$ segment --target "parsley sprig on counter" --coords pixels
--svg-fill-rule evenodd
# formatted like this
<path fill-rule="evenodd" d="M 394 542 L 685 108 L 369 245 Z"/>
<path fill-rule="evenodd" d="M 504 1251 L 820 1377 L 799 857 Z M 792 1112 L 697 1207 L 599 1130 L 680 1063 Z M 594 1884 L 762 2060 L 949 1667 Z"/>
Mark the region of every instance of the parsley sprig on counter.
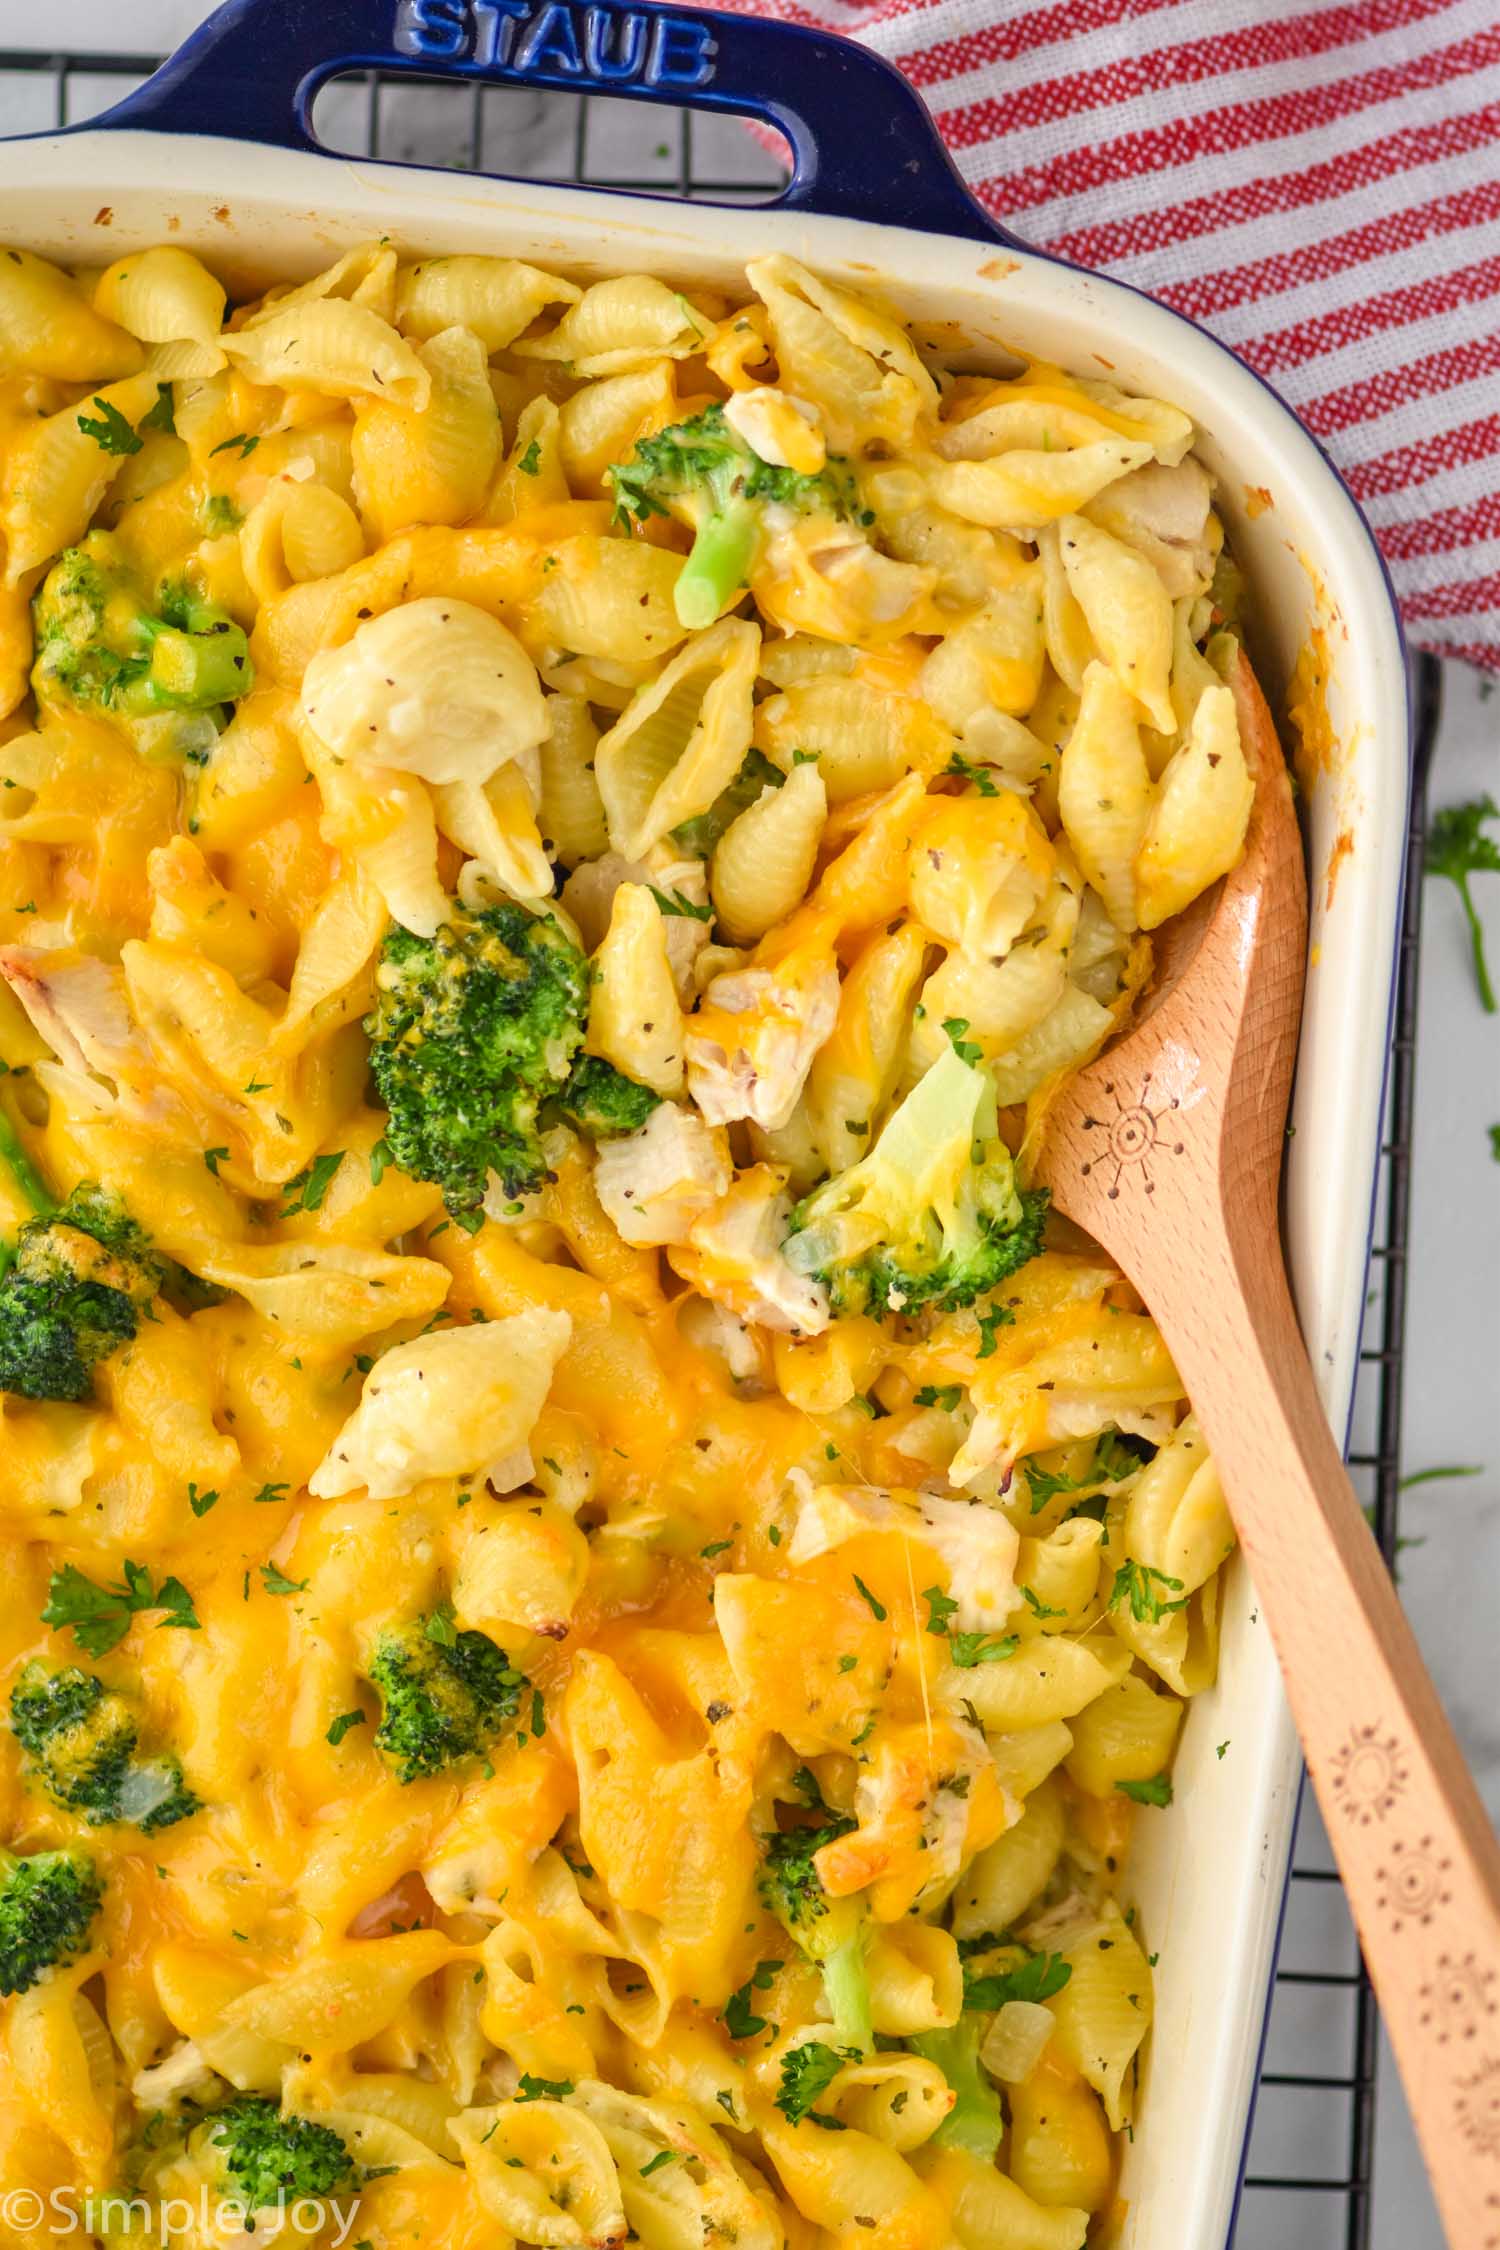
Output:
<path fill-rule="evenodd" d="M 1434 815 L 1428 833 L 1425 851 L 1425 872 L 1445 877 L 1456 886 L 1468 927 L 1481 1005 L 1492 1015 L 1498 1010 L 1487 962 L 1483 927 L 1470 890 L 1470 876 L 1480 872 L 1500 873 L 1500 845 L 1483 831 L 1485 822 L 1500 819 L 1500 809 L 1488 793 L 1479 799 L 1444 807 Z"/>

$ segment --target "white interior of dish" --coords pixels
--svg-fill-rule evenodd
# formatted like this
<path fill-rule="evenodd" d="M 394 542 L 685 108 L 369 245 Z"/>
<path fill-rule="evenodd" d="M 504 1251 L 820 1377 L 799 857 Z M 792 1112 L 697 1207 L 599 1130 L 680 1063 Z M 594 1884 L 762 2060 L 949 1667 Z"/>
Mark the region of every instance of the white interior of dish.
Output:
<path fill-rule="evenodd" d="M 1236 550 L 1255 586 L 1261 633 L 1255 653 L 1276 706 L 1307 635 L 1320 626 L 1328 643 L 1327 707 L 1337 751 L 1311 793 L 1312 947 L 1287 1182 L 1287 1229 L 1296 1298 L 1331 1421 L 1343 1433 L 1354 1383 L 1379 1132 L 1407 805 L 1406 678 L 1388 592 L 1367 533 L 1322 456 L 1278 402 L 1227 353 L 1173 315 L 1116 284 L 1037 258 L 892 227 L 500 183 L 186 137 L 95 132 L 0 145 L 3 235 L 66 261 L 99 264 L 161 238 L 197 250 L 235 285 L 309 274 L 355 242 L 386 233 L 414 253 L 466 250 L 512 254 L 589 277 L 639 267 L 690 282 L 731 283 L 746 258 L 774 247 L 879 295 L 910 318 L 957 323 L 979 364 L 1002 362 L 1007 344 L 1172 401 L 1195 415 Z M 1234 1567 L 1227 1599 L 1219 1686 L 1193 1704 L 1177 1760 L 1177 1802 L 1140 1820 L 1128 1887 L 1159 1965 L 1144 2114 L 1125 2162 L 1123 2250 L 1217 2250 L 1228 2234 L 1268 1994 L 1301 1766 L 1272 1651 L 1246 1572 Z"/>

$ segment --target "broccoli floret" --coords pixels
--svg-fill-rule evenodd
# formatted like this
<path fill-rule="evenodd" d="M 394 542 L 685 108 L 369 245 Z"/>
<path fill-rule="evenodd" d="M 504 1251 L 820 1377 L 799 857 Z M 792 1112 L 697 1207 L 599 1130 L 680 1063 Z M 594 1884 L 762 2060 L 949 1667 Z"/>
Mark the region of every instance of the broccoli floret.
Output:
<path fill-rule="evenodd" d="M 441 1184 L 449 1211 L 460 1215 L 480 1206 L 493 1171 L 509 1197 L 539 1189 L 547 1173 L 539 1129 L 540 1105 L 566 1081 L 588 1012 L 588 963 L 553 918 L 505 901 L 470 912 L 455 902 L 451 917 L 429 941 L 396 926 L 387 934 L 377 978 L 377 1010 L 366 1021 L 374 1080 L 391 1118 L 386 1133 L 394 1161 L 411 1176 Z"/>
<path fill-rule="evenodd" d="M 109 532 L 93 531 L 76 547 L 66 550 L 46 577 L 33 602 L 37 655 L 32 681 L 39 700 L 100 709 L 130 719 L 177 711 L 207 710 L 243 697 L 254 681 L 245 632 L 227 613 L 182 582 L 166 582 L 156 590 L 154 608 L 131 574 L 118 541 Z"/>
<path fill-rule="evenodd" d="M 764 461 L 736 434 L 717 402 L 695 417 L 637 442 L 631 459 L 608 469 L 617 515 L 643 521 L 651 515 L 676 515 L 694 528 L 694 544 L 676 584 L 674 600 L 679 623 L 692 631 L 712 624 L 746 584 L 760 536 L 760 507 L 767 502 L 804 511 L 821 510 L 847 515 L 852 503 L 853 481 L 831 468 L 810 476 Z"/>
<path fill-rule="evenodd" d="M 522 1695 L 529 1683 L 500 1647 L 478 1630 L 457 1631 L 441 1610 L 428 1619 L 385 1629 L 377 1639 L 366 1673 L 381 1700 L 383 1715 L 373 1741 L 395 1767 L 402 1783 L 434 1774 L 460 1760 L 481 1755 L 519 1711 Z"/>
<path fill-rule="evenodd" d="M 283 2115 L 275 2099 L 245 2094 L 206 2119 L 202 2136 L 218 2155 L 225 2190 L 252 2211 L 305 2197 L 324 2198 L 357 2185 L 359 2174 L 345 2142 L 332 2128 L 295 2114 Z"/>
<path fill-rule="evenodd" d="M 133 1824 L 149 1835 L 167 1827 L 197 1811 L 200 1802 L 186 1785 L 176 1757 L 138 1758 L 138 1727 L 129 1701 L 77 1666 L 54 1671 L 34 1660 L 22 1671 L 10 1701 L 10 1725 L 26 1755 L 28 1774 L 40 1782 L 58 1804 L 95 1826 L 116 1822 Z"/>
<path fill-rule="evenodd" d="M 838 2045 L 868 2055 L 874 2046 L 870 1999 L 865 1956 L 865 1911 L 854 1898 L 831 1899 L 825 1891 L 814 1862 L 817 1851 L 858 1825 L 851 1818 L 830 1814 L 824 1820 L 778 1833 L 765 1840 L 759 1886 L 764 1903 L 791 1937 L 805 1958 L 819 1967 Z"/>
<path fill-rule="evenodd" d="M 0 1996 L 26 1992 L 53 1967 L 84 1949 L 90 1924 L 100 1904 L 102 1886 L 91 1861 L 82 1853 L 55 1851 L 17 1858 L 0 1851 Z"/>
<path fill-rule="evenodd" d="M 0 1389 L 33 1399 L 83 1401 L 92 1396 L 94 1367 L 135 1336 L 140 1318 L 161 1287 L 164 1269 L 144 1234 L 117 1199 L 88 1183 L 78 1186 L 53 1214 L 28 1221 L 19 1229 L 12 1262 L 0 1280 Z"/>
<path fill-rule="evenodd" d="M 967 1306 L 1040 1252 L 1048 1193 L 1016 1189 L 1012 1156 L 997 1136 L 993 1095 L 987 1077 L 949 1047 L 890 1117 L 873 1148 L 862 1160 L 820 1187 L 794 1208 L 784 1252 L 796 1270 L 824 1282 L 837 1313 Z"/>
<path fill-rule="evenodd" d="M 557 1099 L 557 1108 L 566 1120 L 591 1139 L 597 1139 L 627 1134 L 639 1129 L 659 1105 L 662 1097 L 597 1056 L 578 1055 L 566 1083 Z"/>
<path fill-rule="evenodd" d="M 979 2050 L 986 2022 L 985 2014 L 967 2007 L 953 2027 L 912 2036 L 909 2043 L 913 2050 L 938 2066 L 958 2099 L 934 2136 L 936 2144 L 959 2147 L 987 2160 L 993 2160 L 1005 2127 L 999 2095 L 980 2064 Z"/>

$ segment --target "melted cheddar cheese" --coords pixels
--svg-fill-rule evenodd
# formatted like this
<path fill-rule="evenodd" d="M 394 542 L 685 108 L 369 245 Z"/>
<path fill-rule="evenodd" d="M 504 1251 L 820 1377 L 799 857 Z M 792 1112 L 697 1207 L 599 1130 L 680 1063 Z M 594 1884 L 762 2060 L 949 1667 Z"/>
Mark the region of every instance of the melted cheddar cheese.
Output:
<path fill-rule="evenodd" d="M 1212 635 L 1221 533 L 1185 415 L 1039 363 L 1008 379 L 955 372 L 879 305 L 775 256 L 730 297 L 628 275 L 586 286 L 498 256 L 410 260 L 384 241 L 241 306 L 179 246 L 74 276 L 20 250 L 0 261 L 0 1518 L 8 1591 L 0 1621 L 0 2178 L 104 2240 L 485 2245 L 1070 2250 L 1105 2239 L 1152 1982 L 1121 1888 L 1132 1820 L 1157 1817 L 1185 1701 L 1212 1679 L 1228 1516 L 1162 1339 L 1118 1272 L 1070 1229 L 1049 1238 L 1016 1157 L 1059 1079 L 1122 1024 L 1150 971 L 1150 931 L 1234 863 L 1251 789 Z M 8 2197 L 0 2242 L 36 2250 L 42 2235 Z"/>

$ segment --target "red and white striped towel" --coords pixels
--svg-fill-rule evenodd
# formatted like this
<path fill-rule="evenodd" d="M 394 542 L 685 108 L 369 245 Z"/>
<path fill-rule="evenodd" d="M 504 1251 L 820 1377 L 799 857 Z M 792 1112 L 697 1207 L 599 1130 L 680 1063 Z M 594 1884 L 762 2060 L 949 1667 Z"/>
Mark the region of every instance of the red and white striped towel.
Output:
<path fill-rule="evenodd" d="M 965 178 L 984 205 L 1023 238 L 1138 285 L 1205 324 L 1270 380 L 1332 454 L 1379 534 L 1414 643 L 1500 670 L 1500 25 L 1494 0 L 810 0 L 740 0 L 740 4 L 855 35 L 897 63 L 923 94 Z"/>

